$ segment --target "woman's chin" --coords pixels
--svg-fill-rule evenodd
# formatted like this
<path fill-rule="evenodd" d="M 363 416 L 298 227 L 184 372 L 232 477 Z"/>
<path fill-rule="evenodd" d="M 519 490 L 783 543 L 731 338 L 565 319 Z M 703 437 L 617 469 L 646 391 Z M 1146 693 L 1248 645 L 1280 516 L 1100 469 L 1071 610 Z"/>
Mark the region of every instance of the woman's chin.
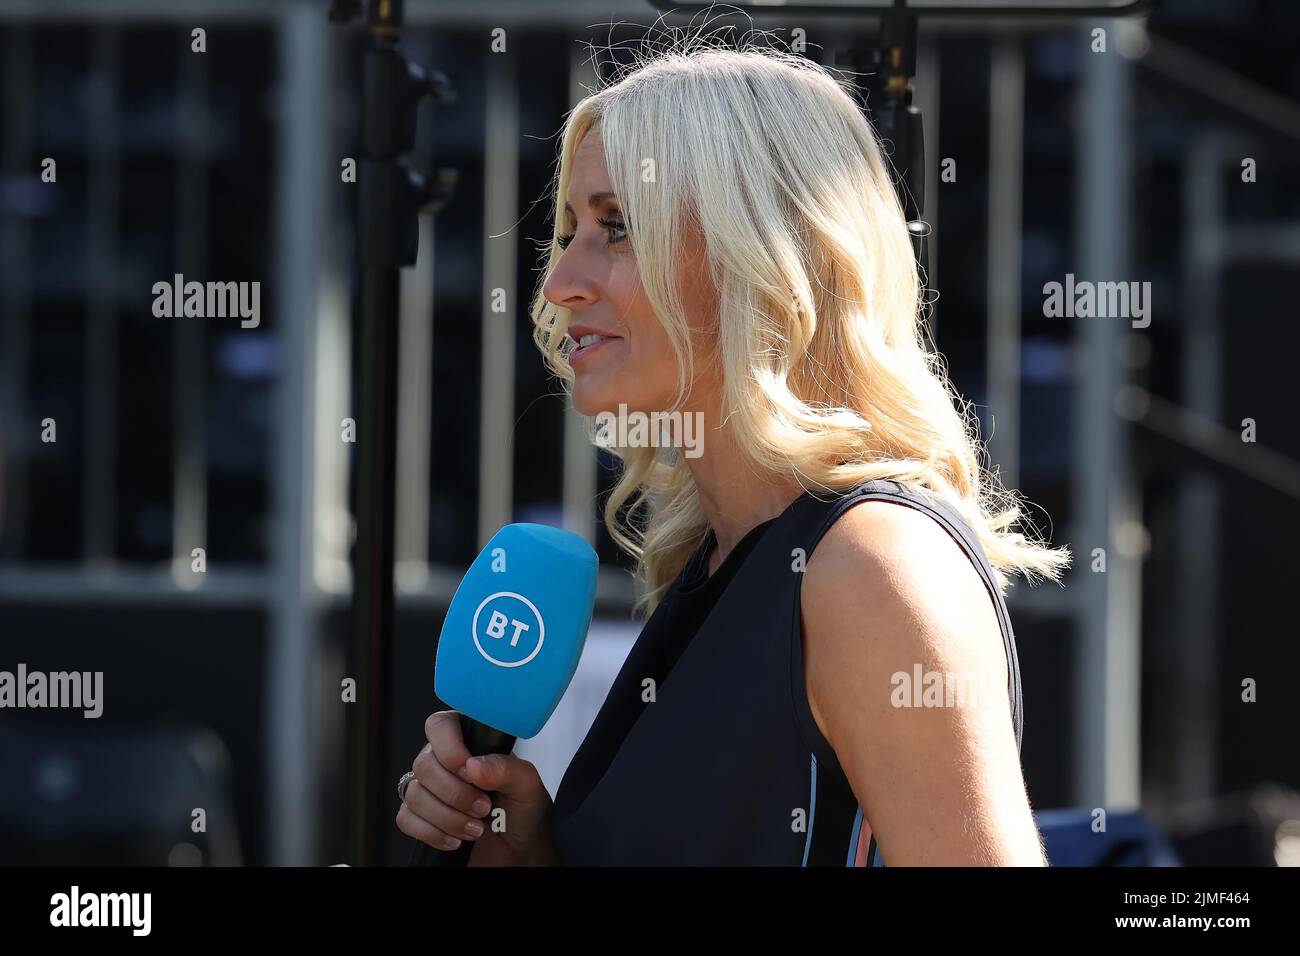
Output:
<path fill-rule="evenodd" d="M 587 417 L 594 417 L 602 412 L 612 410 L 607 403 L 599 400 L 595 397 L 575 386 L 572 396 L 572 403 L 575 410 L 580 414 Z"/>
<path fill-rule="evenodd" d="M 575 381 L 572 391 L 572 402 L 576 411 L 587 417 L 594 417 L 603 412 L 616 414 L 620 401 L 627 402 L 626 397 L 621 398 L 606 389 L 600 388 L 580 373 Z"/>
<path fill-rule="evenodd" d="M 639 386 L 646 383 L 624 373 L 613 375 L 598 375 L 588 372 L 578 372 L 571 389 L 571 398 L 574 409 L 585 417 L 595 417 L 603 413 L 613 415 L 637 413 L 649 414 L 652 409 L 669 408 L 670 402 L 665 389 L 650 390 L 640 387 L 630 389 L 626 386 L 633 381 Z"/>

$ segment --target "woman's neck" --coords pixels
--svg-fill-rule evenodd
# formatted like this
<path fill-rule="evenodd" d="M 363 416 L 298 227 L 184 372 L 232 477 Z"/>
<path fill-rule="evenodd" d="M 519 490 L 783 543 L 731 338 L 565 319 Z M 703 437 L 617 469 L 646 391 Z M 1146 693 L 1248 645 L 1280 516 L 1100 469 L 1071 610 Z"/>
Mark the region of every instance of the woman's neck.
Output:
<path fill-rule="evenodd" d="M 792 475 L 786 481 L 766 481 L 757 475 L 732 438 L 732 432 L 726 427 L 707 430 L 700 457 L 686 460 L 699 494 L 702 509 L 718 543 L 708 561 L 708 574 L 712 574 L 750 530 L 763 522 L 781 515 L 805 491 Z"/>

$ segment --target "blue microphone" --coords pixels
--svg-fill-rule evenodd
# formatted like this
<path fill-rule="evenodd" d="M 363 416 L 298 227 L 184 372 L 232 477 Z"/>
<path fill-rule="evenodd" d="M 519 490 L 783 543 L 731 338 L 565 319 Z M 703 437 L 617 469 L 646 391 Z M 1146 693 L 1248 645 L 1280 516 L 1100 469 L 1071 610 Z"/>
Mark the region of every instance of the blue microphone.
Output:
<path fill-rule="evenodd" d="M 435 694 L 460 715 L 464 741 L 471 754 L 510 753 L 517 738 L 532 738 L 542 729 L 570 684 L 580 659 L 594 610 L 598 565 L 596 551 L 578 534 L 539 524 L 515 523 L 498 530 L 472 564 L 457 589 L 441 629 L 435 665 Z M 464 866 L 475 844 L 468 840 L 454 851 L 437 851 L 416 840 L 410 865 Z"/>

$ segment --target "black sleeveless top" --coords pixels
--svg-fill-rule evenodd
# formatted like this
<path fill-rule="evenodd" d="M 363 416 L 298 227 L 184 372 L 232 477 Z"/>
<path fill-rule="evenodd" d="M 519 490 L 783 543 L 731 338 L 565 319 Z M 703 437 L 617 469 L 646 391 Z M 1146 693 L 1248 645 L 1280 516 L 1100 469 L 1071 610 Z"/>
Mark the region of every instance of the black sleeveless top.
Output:
<path fill-rule="evenodd" d="M 828 529 L 849 508 L 866 500 L 889 500 L 912 506 L 940 522 L 977 567 L 995 605 L 1008 661 L 1008 688 L 1018 748 L 1022 739 L 1021 687 L 1012 626 L 989 562 L 969 525 L 946 500 L 890 481 L 875 480 L 826 499 L 805 492 L 778 517 L 752 528 L 711 577 L 706 566 L 715 541 L 711 530 L 646 623 L 566 773 L 555 798 L 553 832 L 562 865 L 884 865 L 872 836 L 863 847 L 864 816 L 833 750 L 816 725 L 808 702 L 803 668 L 800 599 L 803 568 Z"/>

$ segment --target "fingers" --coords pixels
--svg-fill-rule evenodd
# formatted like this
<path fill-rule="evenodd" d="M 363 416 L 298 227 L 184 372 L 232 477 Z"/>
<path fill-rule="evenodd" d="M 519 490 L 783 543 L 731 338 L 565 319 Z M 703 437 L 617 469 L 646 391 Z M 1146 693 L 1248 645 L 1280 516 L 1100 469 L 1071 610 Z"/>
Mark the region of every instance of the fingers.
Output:
<path fill-rule="evenodd" d="M 439 711 L 426 718 L 425 731 L 428 742 L 411 764 L 415 777 L 408 785 L 396 820 L 400 831 L 438 850 L 452 850 L 464 840 L 475 840 L 483 834 L 486 825 L 481 819 L 503 802 L 522 809 L 538 808 L 542 812 L 550 799 L 535 765 L 512 754 L 496 754 L 472 757 L 464 742 L 458 711 Z M 527 835 L 532 819 L 545 820 L 544 812 L 516 817 L 521 825 L 515 831 Z M 494 790 L 500 799 L 494 802 L 491 794 Z"/>
<path fill-rule="evenodd" d="M 439 762 L 432 749 L 432 745 L 427 745 L 411 764 L 416 779 L 408 786 L 407 795 L 409 800 L 410 789 L 416 782 L 420 783 L 431 796 L 466 815 L 480 817 L 485 815 L 491 810 L 491 799 L 489 795 L 450 771 Z"/>
<path fill-rule="evenodd" d="M 532 803 L 549 796 L 534 765 L 512 754 L 473 757 L 464 743 L 459 712 L 442 710 L 431 715 L 426 720 L 425 730 L 435 762 L 450 773 L 484 791 L 496 791 L 522 803 Z M 439 786 L 445 786 L 445 780 L 431 774 L 430 790 L 441 797 Z M 458 803 L 461 809 L 471 813 L 470 804 Z"/>
<path fill-rule="evenodd" d="M 397 826 L 401 832 L 437 850 L 453 850 L 459 847 L 462 841 L 446 833 L 415 814 L 404 801 L 396 817 Z M 413 781 L 410 786 L 413 790 L 418 784 Z"/>
<path fill-rule="evenodd" d="M 429 791 L 417 780 L 413 780 L 407 787 L 404 802 L 404 806 L 419 819 L 429 824 L 441 833 L 459 840 L 467 839 L 472 840 L 477 839 L 484 831 L 484 823 L 475 817 L 464 813 L 448 805 Z"/>
<path fill-rule="evenodd" d="M 425 727 L 426 737 L 438 762 L 449 771 L 453 773 L 465 764 L 471 755 L 464 743 L 459 713 L 455 711 L 442 711 L 431 714 L 426 720 Z"/>
<path fill-rule="evenodd" d="M 513 754 L 490 754 L 470 758 L 459 773 L 460 778 L 485 791 L 494 791 L 511 800 L 523 804 L 532 804 L 549 797 L 535 765 Z"/>
<path fill-rule="evenodd" d="M 425 726 L 428 742 L 411 764 L 415 778 L 407 784 L 404 799 L 397 815 L 397 825 L 402 832 L 438 850 L 454 850 L 465 839 L 475 839 L 484 832 L 484 824 L 478 820 L 490 812 L 492 805 L 490 796 L 453 772 L 463 767 L 470 754 L 463 742 L 458 712 L 442 711 L 428 716 Z"/>

